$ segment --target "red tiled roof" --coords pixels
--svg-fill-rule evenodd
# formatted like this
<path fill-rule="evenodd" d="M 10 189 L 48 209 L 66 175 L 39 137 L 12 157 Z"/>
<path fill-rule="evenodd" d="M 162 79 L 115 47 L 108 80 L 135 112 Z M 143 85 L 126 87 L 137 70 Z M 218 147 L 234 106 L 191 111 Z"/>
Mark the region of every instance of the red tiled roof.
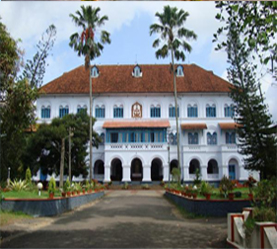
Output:
<path fill-rule="evenodd" d="M 207 129 L 207 125 L 204 123 L 193 123 L 189 124 L 181 124 L 181 128 L 184 129 L 189 130 L 193 129 L 197 129 L 201 130 L 203 129 Z"/>
<path fill-rule="evenodd" d="M 243 126 L 236 123 L 219 123 L 220 128 L 223 130 L 234 129 L 238 129 L 236 128 Z"/>
<path fill-rule="evenodd" d="M 107 121 L 103 124 L 103 128 L 165 128 L 170 127 L 170 124 L 168 120 L 150 121 L 145 121 L 138 120 L 134 121 Z"/>
<path fill-rule="evenodd" d="M 170 66 L 168 65 L 140 65 L 142 73 L 142 77 L 136 78 L 132 76 L 134 65 L 109 65 L 97 66 L 99 70 L 99 77 L 95 78 L 92 78 L 92 85 L 93 93 L 159 93 L 173 93 L 173 75 L 170 71 Z M 178 92 L 229 92 L 229 89 L 232 85 L 218 76 L 214 75 L 211 71 L 207 71 L 197 65 L 191 64 L 187 65 L 183 65 L 184 71 L 184 77 L 177 77 L 176 79 Z M 84 66 L 79 66 L 57 78 L 45 85 L 40 90 L 41 93 L 52 94 L 89 94 L 89 70 L 85 70 Z"/>

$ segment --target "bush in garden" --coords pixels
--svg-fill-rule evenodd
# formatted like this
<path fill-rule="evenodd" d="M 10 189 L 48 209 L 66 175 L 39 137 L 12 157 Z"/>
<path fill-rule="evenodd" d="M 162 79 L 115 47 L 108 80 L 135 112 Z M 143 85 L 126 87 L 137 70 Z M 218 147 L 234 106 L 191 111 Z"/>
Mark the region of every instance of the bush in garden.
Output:
<path fill-rule="evenodd" d="M 213 188 L 208 182 L 202 181 L 201 180 L 200 189 L 200 194 L 204 195 L 209 194 L 211 194 L 213 189 Z"/>
<path fill-rule="evenodd" d="M 199 185 L 201 182 L 201 177 L 200 170 L 197 168 L 195 172 L 195 178 L 193 184 L 194 185 Z"/>
<path fill-rule="evenodd" d="M 243 194 L 239 191 L 237 191 L 234 193 L 236 198 L 240 198 L 242 195 Z"/>
<path fill-rule="evenodd" d="M 19 180 L 15 179 L 15 180 L 10 182 L 10 186 L 11 190 L 15 191 L 19 191 L 26 190 L 28 186 L 25 180 L 21 180 L 21 179 Z"/>
<path fill-rule="evenodd" d="M 68 177 L 63 186 L 63 192 L 65 192 L 65 193 L 70 191 L 70 182 Z"/>
<path fill-rule="evenodd" d="M 234 185 L 232 181 L 224 175 L 221 180 L 219 185 L 219 189 L 220 193 L 224 195 L 225 199 L 226 198 L 228 193 L 232 192 L 232 191 L 234 187 Z"/>
<path fill-rule="evenodd" d="M 28 185 L 31 185 L 32 181 L 31 179 L 32 175 L 31 177 L 31 171 L 29 167 L 26 169 L 25 176 L 25 180 Z"/>
<path fill-rule="evenodd" d="M 52 176 L 51 178 L 48 185 L 48 193 L 55 193 L 56 187 L 56 183 L 54 178 Z"/>
<path fill-rule="evenodd" d="M 180 169 L 176 168 L 173 168 L 172 171 L 172 177 L 174 182 L 178 182 L 178 180 L 181 174 Z"/>

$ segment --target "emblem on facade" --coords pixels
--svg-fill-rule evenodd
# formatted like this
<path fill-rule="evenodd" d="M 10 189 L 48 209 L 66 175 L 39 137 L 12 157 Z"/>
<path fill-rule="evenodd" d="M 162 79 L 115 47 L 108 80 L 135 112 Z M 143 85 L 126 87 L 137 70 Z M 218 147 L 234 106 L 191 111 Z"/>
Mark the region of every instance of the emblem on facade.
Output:
<path fill-rule="evenodd" d="M 142 105 L 137 102 L 133 104 L 132 107 L 132 117 L 135 118 L 142 118 Z"/>

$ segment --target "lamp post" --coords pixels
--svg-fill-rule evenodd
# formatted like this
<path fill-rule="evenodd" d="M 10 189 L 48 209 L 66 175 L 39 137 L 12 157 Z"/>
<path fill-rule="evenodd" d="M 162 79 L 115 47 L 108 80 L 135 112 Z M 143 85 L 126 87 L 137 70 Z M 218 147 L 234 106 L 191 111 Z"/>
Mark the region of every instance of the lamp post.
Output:
<path fill-rule="evenodd" d="M 8 173 L 7 184 L 9 187 L 10 181 L 10 167 L 8 167 Z"/>

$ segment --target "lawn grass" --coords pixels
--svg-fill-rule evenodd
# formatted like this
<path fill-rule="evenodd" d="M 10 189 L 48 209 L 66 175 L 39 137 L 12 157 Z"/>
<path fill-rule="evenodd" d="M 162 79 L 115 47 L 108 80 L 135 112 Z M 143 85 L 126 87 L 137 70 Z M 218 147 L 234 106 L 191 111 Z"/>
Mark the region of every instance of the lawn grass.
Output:
<path fill-rule="evenodd" d="M 3 192 L 1 193 L 4 198 L 11 198 L 28 199 L 46 199 L 50 196 L 49 195 L 47 191 L 41 191 L 41 196 L 39 196 L 37 191 L 26 191 L 22 190 L 24 191 L 15 191 Z M 61 196 L 60 192 L 56 192 L 58 193 L 55 193 L 55 197 L 61 197 Z"/>
<path fill-rule="evenodd" d="M 0 210 L 0 224 L 1 228 L 2 226 L 11 224 L 17 221 L 19 221 L 23 219 L 32 219 L 33 217 L 28 215 L 21 212 L 17 212 L 5 211 Z"/>

